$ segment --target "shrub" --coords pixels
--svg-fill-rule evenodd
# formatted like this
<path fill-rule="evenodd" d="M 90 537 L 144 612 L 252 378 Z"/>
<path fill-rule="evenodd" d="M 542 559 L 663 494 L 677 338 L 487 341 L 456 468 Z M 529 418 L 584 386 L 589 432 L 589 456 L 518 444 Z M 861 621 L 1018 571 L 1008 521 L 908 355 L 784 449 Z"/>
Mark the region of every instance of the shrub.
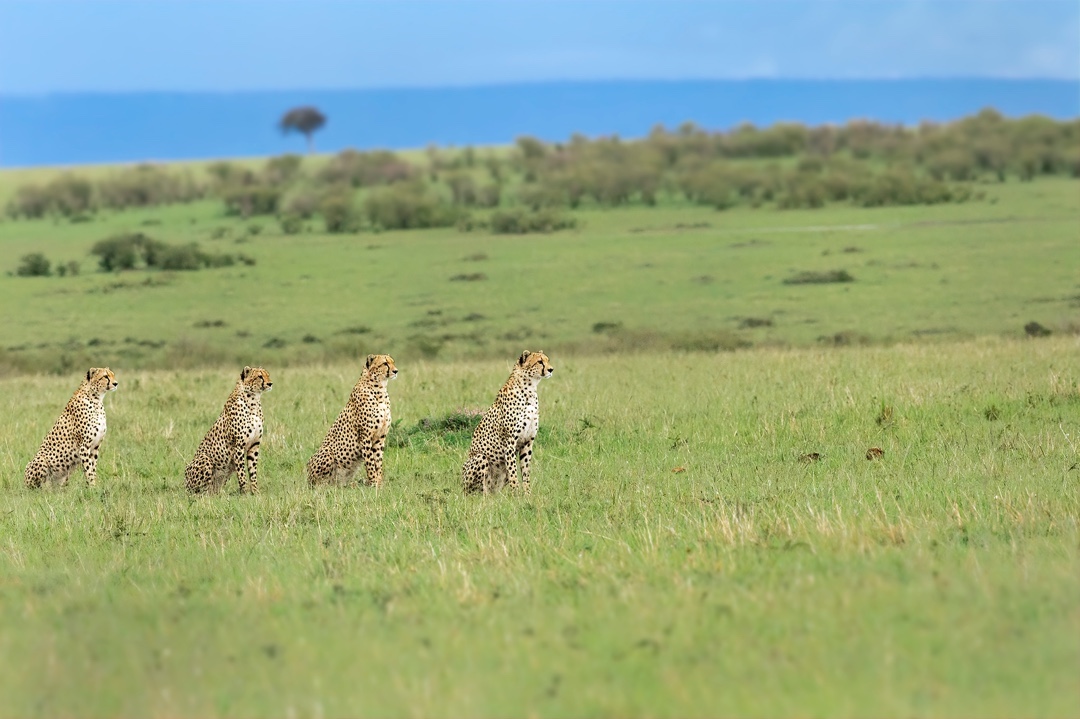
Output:
<path fill-rule="evenodd" d="M 114 209 L 154 206 L 164 204 L 189 202 L 202 198 L 205 193 L 204 188 L 194 182 L 189 174 L 175 174 L 153 165 L 140 165 L 135 167 L 121 171 L 103 179 L 98 184 L 98 197 L 102 206 Z"/>
<path fill-rule="evenodd" d="M 256 184 L 257 180 L 255 173 L 249 169 L 241 167 L 226 161 L 213 162 L 207 169 L 207 172 L 214 180 L 218 187 L 225 188 Z"/>
<path fill-rule="evenodd" d="M 226 191 L 223 197 L 226 207 L 226 213 L 230 215 L 237 215 L 246 218 L 256 215 L 270 215 L 276 213 L 281 195 L 280 189 L 268 186 L 254 185 L 248 186 L 234 187 Z"/>
<path fill-rule="evenodd" d="M 575 218 L 550 210 L 544 210 L 529 212 L 519 209 L 497 211 L 492 214 L 488 224 L 494 234 L 522 234 L 538 232 L 547 233 L 562 229 L 572 228 L 576 226 Z"/>
<path fill-rule="evenodd" d="M 390 184 L 411 180 L 416 177 L 417 171 L 414 167 L 391 152 L 381 150 L 363 153 L 351 149 L 347 149 L 338 154 L 327 163 L 319 173 L 319 179 L 329 183 L 347 183 L 355 187 L 366 187 Z"/>
<path fill-rule="evenodd" d="M 365 200 L 364 207 L 365 214 L 372 225 L 386 230 L 453 226 L 462 214 L 453 208 L 442 203 L 435 197 L 431 195 L 423 185 L 418 183 L 409 183 L 372 191 Z"/>
<path fill-rule="evenodd" d="M 273 186 L 287 185 L 293 182 L 298 178 L 303 160 L 302 156 L 294 154 L 286 154 L 269 159 L 263 171 L 263 178 L 266 183 Z"/>
<path fill-rule="evenodd" d="M 143 255 L 146 244 L 153 241 L 141 233 L 116 235 L 99 241 L 91 247 L 91 254 L 98 256 L 100 269 L 107 272 L 134 269 Z"/>
<path fill-rule="evenodd" d="M 94 210 L 94 187 L 87 179 L 66 173 L 41 186 L 37 185 L 28 185 L 20 187 L 6 209 L 7 214 L 13 218 L 38 219 L 51 214 L 59 215 L 71 218 L 78 218 Z"/>
<path fill-rule="evenodd" d="M 526 160 L 536 160 L 541 159 L 547 154 L 547 149 L 543 142 L 535 138 L 527 136 L 523 136 L 516 139 L 516 144 L 522 156 Z"/>
<path fill-rule="evenodd" d="M 476 205 L 478 198 L 475 182 L 471 176 L 465 173 L 459 172 L 447 174 L 446 182 L 451 191 L 452 199 L 453 204 L 468 207 Z"/>
<path fill-rule="evenodd" d="M 480 207 L 488 208 L 499 207 L 501 200 L 501 187 L 497 184 L 490 184 L 482 187 L 478 191 L 476 204 Z M 1077 164 L 1078 171 L 1080 171 L 1080 160 Z"/>
<path fill-rule="evenodd" d="M 66 173 L 46 184 L 45 191 L 50 200 L 52 211 L 66 217 L 75 217 L 94 210 L 94 188 L 90 181 L 77 176 Z"/>
<path fill-rule="evenodd" d="M 6 209 L 6 213 L 13 218 L 39 219 L 45 216 L 50 210 L 50 202 L 48 196 L 43 187 L 36 185 L 26 185 L 18 188 L 13 199 L 9 203 Z"/>
<path fill-rule="evenodd" d="M 43 253 L 30 253 L 22 257 L 19 265 L 16 271 L 16 275 L 24 277 L 32 277 L 49 276 L 51 273 L 51 263 Z"/>
<path fill-rule="evenodd" d="M 310 219 L 318 210 L 321 199 L 316 193 L 309 191 L 302 191 L 293 195 L 286 200 L 284 204 L 284 209 L 286 213 L 296 215 L 303 219 Z"/>
<path fill-rule="evenodd" d="M 147 264 L 151 267 L 156 267 L 164 270 L 187 271 L 198 270 L 204 265 L 196 246 L 192 244 L 181 246 L 163 246 L 154 255 L 152 259 L 148 257 Z"/>
<path fill-rule="evenodd" d="M 354 206 L 351 192 L 346 191 L 329 195 L 324 198 L 320 206 L 320 211 L 323 217 L 326 233 L 338 233 L 355 232 L 360 229 L 361 219 Z"/>
<path fill-rule="evenodd" d="M 279 222 L 282 233 L 288 235 L 292 235 L 302 233 L 304 226 L 303 220 L 299 215 L 291 213 L 286 213 L 279 218 Z"/>
<path fill-rule="evenodd" d="M 75 276 L 79 275 L 81 268 L 80 262 L 75 261 L 70 261 L 63 264 L 57 264 L 56 269 L 57 274 L 62 277 L 67 276 Z"/>
<path fill-rule="evenodd" d="M 826 191 L 821 178 L 816 175 L 798 172 L 787 178 L 785 192 L 777 199 L 777 208 L 782 209 L 809 208 L 819 208 L 825 205 Z"/>
<path fill-rule="evenodd" d="M 233 265 L 237 259 L 231 255 L 208 253 L 201 251 L 196 244 L 174 246 L 151 238 L 141 233 L 115 235 L 98 242 L 91 248 L 91 253 L 98 256 L 100 269 L 107 272 L 123 270 L 131 270 L 141 266 L 147 269 L 176 270 L 180 271 Z"/>
<path fill-rule="evenodd" d="M 815 284 L 838 283 L 846 283 L 855 281 L 855 278 L 845 270 L 833 270 L 829 271 L 804 271 L 783 280 L 783 284 Z"/>
<path fill-rule="evenodd" d="M 535 211 L 547 208 L 564 207 L 569 203 L 566 194 L 558 184 L 553 183 L 540 183 L 523 185 L 516 193 L 518 202 Z"/>

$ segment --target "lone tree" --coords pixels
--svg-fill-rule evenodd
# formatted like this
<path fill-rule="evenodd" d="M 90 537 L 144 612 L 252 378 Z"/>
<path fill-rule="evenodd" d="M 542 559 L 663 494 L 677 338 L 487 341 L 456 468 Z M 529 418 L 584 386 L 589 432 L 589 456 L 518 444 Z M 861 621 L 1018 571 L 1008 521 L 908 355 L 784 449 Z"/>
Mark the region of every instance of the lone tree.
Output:
<path fill-rule="evenodd" d="M 326 122 L 326 117 L 315 107 L 305 106 L 291 109 L 280 119 L 279 126 L 282 132 L 286 134 L 293 131 L 299 132 L 306 137 L 308 146 L 308 154 L 312 153 L 314 149 L 312 137 L 313 133 L 322 128 Z"/>

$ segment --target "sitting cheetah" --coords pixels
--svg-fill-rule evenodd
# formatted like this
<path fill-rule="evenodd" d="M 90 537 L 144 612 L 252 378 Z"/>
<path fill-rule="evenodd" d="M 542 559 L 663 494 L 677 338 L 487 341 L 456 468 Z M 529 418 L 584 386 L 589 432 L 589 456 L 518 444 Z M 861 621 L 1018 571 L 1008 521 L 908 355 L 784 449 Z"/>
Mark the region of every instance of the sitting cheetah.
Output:
<path fill-rule="evenodd" d="M 44 482 L 57 478 L 63 486 L 76 465 L 81 462 L 88 484 L 93 487 L 96 483 L 96 468 L 100 445 L 106 432 L 106 417 L 103 405 L 103 399 L 106 392 L 115 390 L 118 385 L 113 372 L 108 368 L 91 368 L 46 437 L 37 453 L 24 470 L 26 487 L 38 488 Z"/>
<path fill-rule="evenodd" d="M 227 400 L 220 416 L 201 442 L 192 461 L 185 470 L 185 487 L 192 493 L 220 490 L 232 472 L 236 473 L 241 493 L 247 485 L 245 474 L 250 473 L 250 493 L 258 492 L 257 478 L 259 449 L 263 428 L 261 394 L 273 388 L 267 370 L 248 366 L 244 368 L 236 385 Z"/>
<path fill-rule="evenodd" d="M 552 375 L 554 369 L 545 353 L 524 351 L 509 378 L 497 395 L 496 401 L 485 414 L 474 433 L 468 455 L 462 470 L 463 489 L 466 493 L 479 492 L 495 492 L 507 483 L 515 489 L 518 485 L 518 469 L 514 457 L 520 460 L 521 483 L 526 494 L 530 493 L 530 466 L 533 443 L 537 433 L 539 416 L 537 386 L 541 379 Z"/>
<path fill-rule="evenodd" d="M 391 411 L 387 387 L 388 381 L 396 378 L 398 371 L 390 355 L 368 355 L 365 370 L 353 389 L 347 403 L 331 427 L 321 447 L 310 459 L 307 466 L 308 479 L 312 486 L 322 483 L 343 483 L 349 480 L 362 458 L 366 471 L 368 485 L 380 486 L 383 478 L 382 466 L 384 445 L 391 422 Z"/>

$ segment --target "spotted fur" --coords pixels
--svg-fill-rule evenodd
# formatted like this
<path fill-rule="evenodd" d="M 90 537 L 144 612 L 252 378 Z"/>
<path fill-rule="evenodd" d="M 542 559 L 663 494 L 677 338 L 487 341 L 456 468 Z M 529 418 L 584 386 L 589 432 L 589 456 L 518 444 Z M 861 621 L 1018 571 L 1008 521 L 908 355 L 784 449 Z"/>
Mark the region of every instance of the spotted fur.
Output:
<path fill-rule="evenodd" d="M 391 424 L 391 410 L 387 386 L 389 381 L 396 378 L 398 373 L 393 358 L 388 355 L 369 355 L 362 375 L 354 387 L 345 406 L 329 430 L 320 448 L 310 459 L 307 465 L 307 475 L 311 485 L 330 483 L 336 484 L 348 482 L 362 460 L 366 471 L 368 485 L 380 486 L 383 479 L 383 456 L 387 433 Z"/>
<path fill-rule="evenodd" d="M 72 471 L 81 463 L 89 486 L 96 486 L 96 467 L 99 456 L 99 449 L 106 432 L 106 417 L 103 405 L 103 399 L 106 392 L 115 390 L 118 385 L 114 373 L 108 368 L 91 368 L 46 437 L 34 458 L 30 461 L 25 470 L 25 482 L 27 487 L 36 488 L 49 481 L 57 480 L 64 485 Z"/>
<path fill-rule="evenodd" d="M 248 366 L 241 372 L 239 380 L 226 402 L 221 414 L 200 444 L 192 461 L 185 469 L 185 485 L 190 492 L 219 491 L 234 471 L 242 494 L 247 487 L 253 495 L 259 490 L 257 480 L 259 451 L 263 430 L 262 393 L 273 389 L 267 370 Z M 246 476 L 250 475 L 250 487 Z"/>
<path fill-rule="evenodd" d="M 498 491 L 505 483 L 514 488 L 519 487 L 517 459 L 520 463 L 521 486 L 526 494 L 530 493 L 530 468 L 533 444 L 537 433 L 539 417 L 537 388 L 541 379 L 552 376 L 554 369 L 545 353 L 525 351 L 520 357 L 509 378 L 497 395 L 495 402 L 487 412 L 474 432 L 468 455 L 462 470 L 463 489 L 466 493 L 481 492 L 486 493 Z"/>

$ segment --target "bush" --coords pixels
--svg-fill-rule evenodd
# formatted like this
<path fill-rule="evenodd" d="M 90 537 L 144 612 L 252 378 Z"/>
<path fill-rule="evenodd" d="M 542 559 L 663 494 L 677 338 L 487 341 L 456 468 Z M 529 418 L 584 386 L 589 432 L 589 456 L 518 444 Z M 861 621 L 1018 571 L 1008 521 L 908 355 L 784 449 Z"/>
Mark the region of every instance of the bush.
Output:
<path fill-rule="evenodd" d="M 288 235 L 292 235 L 302 233 L 304 226 L 303 220 L 299 215 L 291 213 L 286 213 L 279 218 L 279 222 L 282 233 Z"/>
<path fill-rule="evenodd" d="M 523 185 L 516 193 L 518 202 L 535 211 L 547 208 L 565 207 L 568 203 L 568 197 L 561 187 L 553 181 L 552 183 L 540 183 Z"/>
<path fill-rule="evenodd" d="M 16 275 L 24 277 L 32 277 L 49 276 L 51 273 L 51 264 L 44 254 L 40 253 L 31 253 L 21 257 L 20 264 L 16 270 Z"/>
<path fill-rule="evenodd" d="M 294 154 L 285 154 L 268 160 L 263 171 L 263 176 L 265 183 L 274 186 L 281 186 L 293 183 L 299 176 L 303 160 L 302 156 Z"/>
<path fill-rule="evenodd" d="M 230 215 L 237 215 L 246 218 L 256 215 L 271 215 L 276 213 L 281 195 L 281 190 L 275 187 L 255 185 L 251 186 L 234 187 L 226 191 L 223 198 L 226 206 L 226 213 Z"/>
<path fill-rule="evenodd" d="M 783 280 L 783 284 L 812 284 L 845 283 L 854 282 L 855 278 L 845 270 L 832 270 L 830 271 L 804 271 Z"/>
<path fill-rule="evenodd" d="M 320 206 L 320 211 L 323 217 L 326 232 L 331 233 L 357 232 L 360 228 L 361 218 L 354 207 L 351 192 L 347 191 L 330 195 L 324 198 Z"/>
<path fill-rule="evenodd" d="M 322 181 L 333 184 L 347 183 L 355 187 L 367 187 L 390 184 L 407 181 L 416 178 L 417 169 L 391 152 L 381 150 L 363 153 L 350 149 L 341 152 L 327 163 L 319 173 L 319 177 Z"/>
<path fill-rule="evenodd" d="M 99 268 L 106 272 L 135 269 L 141 266 L 147 269 L 176 270 L 182 271 L 234 265 L 236 260 L 232 255 L 207 253 L 200 250 L 196 244 L 174 246 L 151 238 L 141 233 L 114 235 L 98 242 L 91 248 L 91 254 L 99 256 Z"/>
<path fill-rule="evenodd" d="M 451 191 L 452 199 L 453 204 L 468 207 L 475 206 L 478 202 L 478 196 L 475 182 L 471 176 L 462 172 L 447 174 L 446 182 Z"/>
<path fill-rule="evenodd" d="M 489 223 L 491 230 L 494 234 L 524 234 L 537 232 L 544 233 L 575 227 L 576 222 L 575 218 L 550 210 L 544 210 L 529 212 L 519 209 L 503 211 L 497 211 L 492 214 Z"/>
<path fill-rule="evenodd" d="M 432 196 L 421 183 L 409 183 L 372 191 L 365 200 L 364 211 L 370 223 L 379 228 L 388 230 L 453 226 L 462 213 L 440 202 L 436 197 Z"/>
<path fill-rule="evenodd" d="M 57 274 L 61 277 L 68 276 L 75 276 L 79 275 L 81 268 L 80 262 L 75 261 L 70 261 L 63 264 L 57 264 L 56 269 Z"/>
<path fill-rule="evenodd" d="M 241 167 L 225 161 L 219 161 L 211 164 L 207 169 L 207 173 L 212 177 L 219 188 L 225 188 L 256 184 L 257 180 L 255 173 L 249 169 Z"/>
<path fill-rule="evenodd" d="M 875 177 L 866 184 L 854 189 L 853 196 L 857 204 L 866 207 L 901 205 L 934 204 L 948 202 L 958 199 L 946 184 L 931 178 L 921 178 L 909 172 L 892 170 Z"/>
<path fill-rule="evenodd" d="M 50 211 L 50 202 L 48 196 L 43 187 L 36 185 L 26 185 L 18 188 L 13 199 L 9 203 L 6 208 L 6 214 L 10 217 L 15 218 L 38 219 L 43 217 Z"/>
<path fill-rule="evenodd" d="M 142 233 L 117 235 L 98 241 L 91 249 L 91 254 L 98 256 L 100 270 L 108 272 L 134 269 L 144 254 L 146 244 L 153 241 Z"/>
<path fill-rule="evenodd" d="M 501 200 L 501 187 L 497 184 L 489 184 L 480 188 L 478 192 L 476 204 L 480 207 L 488 208 L 499 207 Z"/>
<path fill-rule="evenodd" d="M 39 219 L 47 215 L 59 215 L 71 218 L 81 217 L 94 210 L 94 188 L 90 181 L 71 174 L 65 173 L 42 186 L 28 185 L 20 187 L 6 209 L 7 214 L 13 218 Z"/>
<path fill-rule="evenodd" d="M 318 210 L 321 199 L 316 193 L 309 191 L 302 191 L 293 195 L 286 200 L 284 204 L 284 209 L 286 213 L 296 215 L 303 219 L 310 219 Z"/>
<path fill-rule="evenodd" d="M 115 209 L 155 206 L 164 204 L 190 202 L 202 198 L 205 194 L 205 189 L 193 181 L 190 175 L 171 173 L 162 168 L 152 165 L 140 165 L 111 175 L 98 182 L 98 195 L 100 204 L 105 207 Z"/>

